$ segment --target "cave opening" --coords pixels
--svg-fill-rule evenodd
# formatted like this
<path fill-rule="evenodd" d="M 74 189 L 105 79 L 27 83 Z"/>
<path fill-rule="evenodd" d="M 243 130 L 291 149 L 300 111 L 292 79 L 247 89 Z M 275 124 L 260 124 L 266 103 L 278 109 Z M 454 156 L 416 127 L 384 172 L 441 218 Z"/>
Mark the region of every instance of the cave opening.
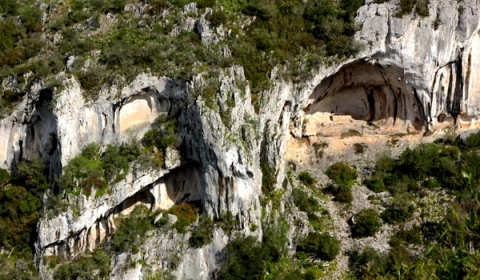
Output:
<path fill-rule="evenodd" d="M 399 131 L 412 128 L 417 131 L 421 131 L 425 125 L 422 106 L 416 95 L 416 91 L 404 79 L 403 69 L 392 65 L 387 66 L 378 64 L 374 64 L 361 60 L 346 65 L 333 75 L 324 79 L 314 90 L 309 99 L 309 103 L 305 110 L 307 118 L 317 118 L 316 122 L 330 122 L 345 126 L 356 121 L 391 131 Z"/>

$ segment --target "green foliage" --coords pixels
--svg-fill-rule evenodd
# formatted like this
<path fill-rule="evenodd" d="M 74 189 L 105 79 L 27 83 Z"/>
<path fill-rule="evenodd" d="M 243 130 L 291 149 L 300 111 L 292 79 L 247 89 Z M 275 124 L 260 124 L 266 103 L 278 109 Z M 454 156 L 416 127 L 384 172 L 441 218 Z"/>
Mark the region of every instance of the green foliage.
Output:
<path fill-rule="evenodd" d="M 299 241 L 297 251 L 304 252 L 315 256 L 323 260 L 331 261 L 337 256 L 340 251 L 340 243 L 337 238 L 332 237 L 326 233 L 321 233 L 313 232 L 308 235 L 305 239 Z"/>
<path fill-rule="evenodd" d="M 347 162 L 343 161 L 335 163 L 328 168 L 325 173 L 329 178 L 335 182 L 338 186 L 348 188 L 352 187 L 355 183 L 356 178 L 357 179 L 358 175 L 355 168 L 349 166 Z"/>
<path fill-rule="evenodd" d="M 237 239 L 227 244 L 227 253 L 226 260 L 218 273 L 218 279 L 260 279 L 263 277 L 265 268 L 264 259 L 266 256 L 261 245 L 254 237 L 250 236 L 248 237 L 237 237 Z"/>
<path fill-rule="evenodd" d="M 308 213 L 313 212 L 319 211 L 320 209 L 317 200 L 311 196 L 310 196 L 305 192 L 298 188 L 294 188 L 292 191 L 292 196 L 295 204 L 300 210 Z"/>
<path fill-rule="evenodd" d="M 354 222 L 351 226 L 352 234 L 353 237 L 360 238 L 372 236 L 376 234 L 382 225 L 381 220 L 377 212 L 373 209 L 364 209 L 357 213 L 354 218 Z"/>
<path fill-rule="evenodd" d="M 11 179 L 10 175 L 6 169 L 0 168 L 0 188 L 4 187 L 10 180 Z"/>
<path fill-rule="evenodd" d="M 251 236 L 245 237 L 237 236 L 235 240 L 227 244 L 227 254 L 223 265 L 218 272 L 218 279 L 263 279 L 269 266 L 279 262 L 285 256 L 287 251 L 286 244 L 288 240 L 286 236 L 286 227 L 278 224 L 277 228 L 267 226 L 261 243 L 255 238 Z"/>
<path fill-rule="evenodd" d="M 399 247 L 402 245 L 410 245 L 408 244 L 420 245 L 422 244 L 422 240 L 421 231 L 420 227 L 416 226 L 415 226 L 410 229 L 406 230 L 402 229 L 398 231 L 391 237 L 390 241 L 390 245 L 393 247 Z"/>
<path fill-rule="evenodd" d="M 72 262 L 60 265 L 55 271 L 53 275 L 54 279 L 64 280 L 83 279 L 106 279 L 110 273 L 110 269 L 111 257 L 104 251 L 100 249 L 96 249 L 93 253 L 88 254 Z"/>
<path fill-rule="evenodd" d="M 411 199 L 408 195 L 399 195 L 394 197 L 392 203 L 388 205 L 385 211 L 381 214 L 382 218 L 385 222 L 390 224 L 399 222 L 403 222 L 410 218 L 415 210 L 415 206 L 412 204 Z"/>
<path fill-rule="evenodd" d="M 419 226 L 414 226 L 408 230 L 401 228 L 392 235 L 390 241 L 391 249 L 388 254 L 365 249 L 362 257 L 358 252 L 350 257 L 351 266 L 356 278 L 383 279 L 399 278 L 406 279 L 461 279 L 470 277 L 474 278 L 479 275 L 478 264 L 480 237 L 478 233 L 480 222 L 478 218 L 480 211 L 479 179 L 480 174 L 477 141 L 478 135 L 467 137 L 466 145 L 457 139 L 449 139 L 430 144 L 422 144 L 413 149 L 406 149 L 397 160 L 384 156 L 377 161 L 374 174 L 367 183 L 380 185 L 394 195 L 392 201 L 386 205 L 386 209 L 381 215 L 383 220 L 388 223 L 406 222 L 410 219 L 415 209 L 414 197 L 426 192 L 423 188 L 429 188 L 428 192 L 437 192 L 439 188 L 457 198 L 450 205 L 440 222 L 424 222 Z M 423 251 L 417 250 L 424 247 Z"/>
<path fill-rule="evenodd" d="M 398 17 L 403 17 L 403 16 L 411 13 L 415 6 L 415 10 L 416 14 L 422 17 L 427 17 L 429 14 L 428 6 L 429 2 L 428 0 L 399 0 L 401 1 L 398 3 L 399 7 L 398 5 L 399 10 L 396 15 Z"/>
<path fill-rule="evenodd" d="M 31 254 L 15 254 L 0 254 L 0 267 L 2 267 L 0 274 L 0 279 L 5 280 L 15 279 L 24 280 L 32 280 L 39 279 L 38 274 L 35 268 Z"/>
<path fill-rule="evenodd" d="M 335 200 L 339 202 L 346 203 L 351 203 L 353 199 L 351 188 L 346 187 L 344 186 L 340 186 L 336 192 L 335 195 Z"/>
<path fill-rule="evenodd" d="M 226 14 L 223 10 L 219 9 L 220 10 L 215 10 L 208 16 L 206 18 L 214 27 L 218 27 L 223 24 L 223 25 L 226 24 L 228 19 Z"/>
<path fill-rule="evenodd" d="M 262 192 L 264 195 L 268 195 L 274 188 L 275 183 L 276 185 L 276 171 L 274 167 L 265 162 L 262 162 L 260 166 L 261 167 L 262 175 Z"/>
<path fill-rule="evenodd" d="M 125 178 L 125 176 L 128 171 L 129 167 L 129 163 L 137 159 L 140 154 L 140 149 L 139 144 L 134 141 L 129 143 L 125 143 L 118 147 L 119 146 L 108 145 L 105 152 L 102 156 L 102 167 L 105 173 L 106 180 L 114 183 L 120 181 Z"/>
<path fill-rule="evenodd" d="M 139 145 L 136 141 L 132 141 L 119 146 L 107 145 L 104 153 L 101 153 L 99 146 L 93 143 L 86 146 L 83 150 L 81 154 L 72 159 L 64 169 L 64 174 L 58 181 L 62 189 L 68 193 L 78 194 L 81 192 L 87 196 L 91 196 L 92 190 L 96 190 L 96 197 L 103 195 L 108 189 L 108 183 L 116 183 L 124 179 L 128 171 L 130 163 L 138 158 L 141 152 Z"/>
<path fill-rule="evenodd" d="M 30 160 L 24 160 L 20 162 L 17 166 L 17 171 L 18 175 L 15 179 L 16 183 L 20 185 L 24 185 L 30 191 L 40 197 L 43 192 L 49 188 L 46 175 L 47 171 L 44 163 L 42 158 L 38 154 L 34 154 Z"/>
<path fill-rule="evenodd" d="M 351 272 L 353 272 L 358 279 L 369 279 L 376 275 L 383 275 L 389 268 L 389 259 L 387 253 L 381 253 L 370 247 L 366 247 L 361 253 L 355 250 L 349 253 L 349 265 Z"/>
<path fill-rule="evenodd" d="M 112 237 L 110 242 L 111 250 L 115 252 L 131 252 L 136 253 L 139 247 L 143 242 L 145 238 L 145 232 L 153 229 L 151 213 L 147 207 L 143 205 L 140 205 L 135 207 L 128 217 L 121 219 L 117 230 Z"/>
<path fill-rule="evenodd" d="M 41 203 L 38 197 L 35 196 L 24 187 L 14 186 L 9 185 L 0 190 L 0 247 L 10 250 L 14 248 L 18 251 L 30 250 L 33 245 L 34 240 L 32 240 L 38 218 L 37 211 L 41 208 Z"/>
<path fill-rule="evenodd" d="M 197 220 L 199 211 L 199 208 L 192 203 L 182 202 L 181 203 L 174 205 L 168 212 L 173 215 L 177 216 L 177 220 L 173 226 L 179 233 L 186 233 L 187 227 Z"/>
<path fill-rule="evenodd" d="M 303 183 L 306 186 L 311 186 L 316 182 L 315 178 L 312 177 L 308 171 L 301 171 L 298 177 L 299 181 Z"/>
<path fill-rule="evenodd" d="M 149 153 L 149 165 L 153 165 L 155 167 L 160 167 L 160 168 L 164 166 L 164 156 L 166 152 L 166 148 L 170 147 L 173 148 L 177 147 L 178 143 L 177 135 L 178 131 L 178 121 L 164 114 L 160 114 L 156 119 L 153 124 L 153 128 L 146 132 L 143 137 L 141 141 L 142 145 L 146 148 Z"/>
<path fill-rule="evenodd" d="M 238 227 L 238 220 L 233 215 L 230 210 L 226 212 L 222 213 L 221 217 L 217 220 L 216 219 L 216 224 L 221 227 L 226 234 L 229 235 Z"/>
<path fill-rule="evenodd" d="M 207 244 L 211 243 L 212 239 L 212 233 L 214 225 L 213 221 L 206 215 L 205 214 L 200 216 L 198 224 L 192 231 L 192 234 L 189 240 L 190 245 L 195 248 L 200 248 Z"/>
<path fill-rule="evenodd" d="M 67 192 L 72 192 L 78 194 L 81 190 L 86 196 L 90 196 L 92 189 L 100 190 L 99 189 L 107 188 L 107 184 L 102 167 L 100 148 L 94 144 L 88 144 L 80 155 L 72 159 L 64 169 L 64 174 L 59 180 L 60 187 Z"/>
<path fill-rule="evenodd" d="M 472 149 L 480 147 L 480 135 L 476 133 L 471 133 L 466 139 L 466 144 L 467 148 Z"/>
<path fill-rule="evenodd" d="M 422 17 L 426 17 L 429 16 L 429 11 L 428 7 L 429 1 L 427 0 L 417 0 L 416 6 L 415 9 L 416 14 L 417 14 Z"/>

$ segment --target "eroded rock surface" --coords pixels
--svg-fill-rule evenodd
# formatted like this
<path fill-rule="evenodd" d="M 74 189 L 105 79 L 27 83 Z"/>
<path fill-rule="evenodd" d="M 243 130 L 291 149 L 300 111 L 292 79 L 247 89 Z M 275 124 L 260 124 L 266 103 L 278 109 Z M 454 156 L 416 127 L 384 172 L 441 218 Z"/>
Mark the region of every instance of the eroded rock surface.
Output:
<path fill-rule="evenodd" d="M 103 88 L 96 102 L 84 99 L 79 83 L 74 79 L 64 79 L 64 89 L 56 95 L 40 83 L 34 85 L 26 98 L 10 116 L 0 121 L 0 167 L 12 169 L 21 160 L 39 153 L 48 164 L 51 178 L 61 175 L 62 168 L 89 143 L 112 144 L 118 145 L 132 138 L 140 139 L 160 113 L 178 117 L 180 145 L 178 149 L 166 150 L 165 168 L 142 170 L 132 165 L 125 179 L 111 186 L 111 192 L 99 197 L 69 197 L 78 209 L 71 207 L 65 213 L 43 217 L 38 227 L 36 255 L 42 277 L 52 277 L 42 257 L 58 255 L 71 260 L 86 251 L 95 249 L 116 230 L 113 218 L 117 215 L 126 215 L 139 203 L 153 209 L 166 209 L 182 201 L 200 201 L 202 210 L 211 216 L 219 217 L 228 210 L 233 214 L 243 234 L 261 235 L 261 179 L 260 161 L 275 167 L 277 187 L 284 181 L 286 164 L 317 167 L 349 155 L 359 162 L 372 159 L 365 155 L 392 147 L 402 148 L 422 137 L 424 132 L 442 131 L 448 128 L 470 129 L 478 126 L 480 90 L 478 68 L 480 54 L 478 2 L 470 0 L 458 2 L 430 1 L 428 17 L 423 18 L 413 15 L 396 18 L 396 3 L 377 4 L 369 2 L 357 12 L 357 19 L 361 26 L 355 37 L 366 46 L 357 56 L 330 66 L 319 66 L 311 79 L 296 84 L 290 81 L 273 80 L 271 89 L 264 93 L 259 112 L 255 112 L 241 66 L 223 70 L 218 81 L 218 91 L 211 109 L 206 103 L 213 102 L 193 93 L 201 91 L 206 82 L 201 74 L 188 81 L 141 74 L 128 86 Z M 162 261 L 171 254 L 180 254 L 182 259 L 175 272 L 179 278 L 209 279 L 218 265 L 215 255 L 224 248 L 229 238 L 217 227 L 212 243 L 199 249 L 183 247 L 189 235 L 169 236 L 167 232 L 160 236 L 150 236 L 142 249 L 145 254 L 132 256 L 137 261 L 142 260 L 154 269 L 163 269 L 169 266 Z M 218 36 L 203 16 L 200 20 L 188 19 L 173 31 L 198 29 L 205 44 L 214 44 Z M 144 276 L 141 266 L 125 271 L 126 255 L 117 255 L 112 264 L 112 279 L 138 279 Z M 196 5 L 187 5 L 184 14 L 196 13 Z M 260 227 L 255 233 L 250 228 L 252 223 Z M 435 24 L 437 17 L 441 23 Z"/>

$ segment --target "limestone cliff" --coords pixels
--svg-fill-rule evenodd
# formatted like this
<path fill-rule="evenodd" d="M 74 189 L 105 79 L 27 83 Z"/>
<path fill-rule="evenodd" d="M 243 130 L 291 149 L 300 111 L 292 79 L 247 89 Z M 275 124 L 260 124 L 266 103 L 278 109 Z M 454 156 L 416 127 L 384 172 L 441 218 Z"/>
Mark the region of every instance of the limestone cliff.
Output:
<path fill-rule="evenodd" d="M 282 80 L 272 73 L 272 87 L 263 93 L 259 113 L 255 112 L 241 65 L 223 69 L 218 80 L 218 92 L 213 106 L 206 105 L 210 101 L 198 94 L 208 83 L 207 73 L 199 74 L 189 81 L 145 74 L 138 75 L 130 85 L 103 87 L 97 100 L 85 100 L 78 80 L 64 76 L 62 89 L 55 93 L 40 82 L 33 85 L 25 98 L 12 114 L 0 121 L 0 166 L 13 170 L 18 162 L 39 153 L 49 167 L 51 178 L 61 175 L 63 167 L 89 143 L 120 144 L 134 138 L 140 139 L 159 114 L 175 115 L 178 120 L 179 149 L 167 151 L 164 168 L 143 170 L 133 163 L 125 179 L 111 185 L 111 192 L 98 197 L 67 197 L 74 206 L 57 215 L 43 217 L 38 225 L 38 236 L 35 249 L 37 264 L 43 278 L 53 277 L 44 264 L 45 257 L 56 255 L 69 260 L 97 247 L 115 231 L 114 217 L 128 214 L 136 204 L 145 204 L 152 210 L 167 209 L 180 201 L 200 201 L 202 210 L 212 216 L 219 217 L 229 210 L 240 224 L 239 231 L 248 235 L 261 235 L 261 207 L 260 203 L 262 174 L 259 167 L 261 161 L 275 167 L 276 186 L 283 181 L 288 153 L 308 137 L 311 142 L 318 137 L 338 137 L 352 130 L 371 135 L 435 131 L 447 127 L 465 129 L 477 127 L 480 114 L 480 90 L 475 66 L 480 62 L 478 1 L 455 2 L 436 0 L 429 3 L 429 16 L 423 18 L 410 15 L 395 17 L 397 6 L 393 3 L 368 3 L 359 9 L 356 18 L 361 28 L 354 36 L 365 48 L 354 57 L 328 65 L 318 65 L 310 79 L 298 83 Z M 183 259 L 174 274 L 180 278 L 208 279 L 219 265 L 216 256 L 230 239 L 217 227 L 212 244 L 199 249 L 180 249 L 189 236 L 152 235 L 134 258 L 141 259 L 155 271 L 168 267 L 157 260 L 173 252 Z M 127 257 L 119 254 L 112 264 L 114 279 L 140 279 L 144 272 L 139 264 L 126 272 L 120 268 Z M 197 24 L 205 44 L 215 44 L 220 34 L 214 34 L 203 16 Z M 252 224 L 260 227 L 257 231 L 252 230 Z"/>

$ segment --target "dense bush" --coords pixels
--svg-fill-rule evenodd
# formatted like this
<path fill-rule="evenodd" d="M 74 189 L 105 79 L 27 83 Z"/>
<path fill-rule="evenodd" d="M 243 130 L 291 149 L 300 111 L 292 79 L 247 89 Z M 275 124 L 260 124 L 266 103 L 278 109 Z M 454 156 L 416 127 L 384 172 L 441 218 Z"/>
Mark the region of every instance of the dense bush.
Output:
<path fill-rule="evenodd" d="M 306 186 L 311 186 L 316 182 L 315 178 L 312 177 L 309 172 L 305 171 L 301 171 L 298 177 L 299 181 L 303 183 Z"/>
<path fill-rule="evenodd" d="M 384 212 L 380 215 L 385 222 L 390 224 L 399 222 L 403 222 L 410 218 L 415 210 L 415 206 L 412 203 L 412 198 L 406 195 L 401 195 L 394 197 L 392 203 L 388 205 Z"/>
<path fill-rule="evenodd" d="M 292 194 L 295 205 L 302 211 L 309 213 L 311 212 L 315 212 L 320 210 L 318 203 L 316 199 L 310 196 L 305 192 L 298 188 L 294 188 L 292 191 Z"/>
<path fill-rule="evenodd" d="M 101 153 L 100 147 L 93 143 L 86 146 L 83 150 L 81 154 L 72 159 L 64 169 L 64 174 L 58 181 L 62 189 L 69 193 L 79 194 L 81 192 L 87 196 L 91 196 L 92 190 L 96 190 L 96 196 L 99 197 L 108 189 L 108 183 L 116 183 L 124 179 L 128 171 L 130 163 L 138 158 L 141 151 L 139 145 L 136 141 L 132 141 L 119 146 L 107 145 L 104 153 Z"/>
<path fill-rule="evenodd" d="M 352 192 L 351 188 L 346 187 L 344 186 L 340 186 L 336 192 L 334 193 L 335 195 L 335 200 L 339 202 L 346 203 L 351 203 L 353 199 Z"/>
<path fill-rule="evenodd" d="M 382 225 L 381 220 L 377 212 L 373 209 L 364 209 L 357 213 L 354 217 L 354 221 L 352 225 L 351 224 L 352 236 L 355 237 L 360 238 L 372 236 L 376 234 Z"/>
<path fill-rule="evenodd" d="M 0 247 L 10 250 L 14 249 L 17 251 L 29 250 L 35 240 L 33 239 L 38 218 L 37 212 L 41 206 L 41 201 L 24 187 L 12 186 L 8 186 L 0 190 Z"/>
<path fill-rule="evenodd" d="M 170 208 L 169 213 L 173 214 L 173 215 L 177 216 L 177 220 L 173 226 L 179 233 L 186 233 L 187 227 L 197 220 L 199 211 L 198 207 L 192 203 L 182 202 L 177 204 Z"/>
<path fill-rule="evenodd" d="M 152 125 L 153 128 L 146 132 L 142 138 L 141 142 L 148 152 L 146 156 L 149 158 L 148 165 L 152 165 L 154 167 L 160 168 L 164 167 L 165 160 L 164 156 L 168 147 L 174 148 L 178 146 L 178 140 L 177 136 L 178 130 L 178 122 L 176 119 L 172 118 L 165 114 L 160 114 L 156 119 Z"/>
<path fill-rule="evenodd" d="M 230 235 L 234 229 L 235 230 L 238 226 L 238 221 L 235 216 L 234 217 L 230 210 L 226 212 L 222 213 L 222 215 L 215 221 L 218 226 L 220 226 L 227 235 Z"/>
<path fill-rule="evenodd" d="M 355 250 L 349 253 L 349 266 L 352 273 L 359 279 L 368 279 L 376 275 L 384 275 L 388 271 L 390 263 L 389 262 L 388 254 L 379 252 L 374 249 L 370 247 L 366 247 L 362 252 Z"/>
<path fill-rule="evenodd" d="M 151 213 L 147 207 L 143 205 L 137 205 L 134 209 L 129 216 L 119 220 L 120 225 L 116 227 L 118 228 L 112 237 L 110 241 L 111 250 L 118 252 L 130 252 L 136 253 L 138 250 L 145 237 L 145 232 L 153 229 Z"/>
<path fill-rule="evenodd" d="M 134 141 L 129 143 L 125 143 L 119 146 L 108 145 L 101 159 L 102 163 L 102 167 L 105 173 L 105 176 L 108 182 L 116 183 L 120 181 L 125 178 L 126 173 L 128 173 L 129 163 L 137 159 L 140 154 L 140 149 L 139 144 Z"/>
<path fill-rule="evenodd" d="M 343 161 L 338 162 L 328 167 L 325 173 L 328 177 L 338 185 L 341 187 L 351 188 L 355 183 L 356 178 L 357 180 L 358 175 L 355 168 L 349 166 L 347 162 Z"/>
<path fill-rule="evenodd" d="M 0 188 L 4 187 L 10 180 L 11 179 L 10 175 L 6 169 L 0 168 Z"/>
<path fill-rule="evenodd" d="M 332 237 L 326 233 L 320 233 L 314 232 L 309 234 L 305 239 L 299 241 L 297 251 L 304 252 L 315 256 L 323 260 L 331 261 L 337 256 L 340 251 L 340 243 L 337 238 Z"/>
<path fill-rule="evenodd" d="M 220 269 L 217 275 L 219 279 L 263 279 L 268 271 L 268 267 L 277 263 L 280 259 L 286 255 L 287 250 L 286 246 L 288 239 L 286 236 L 286 227 L 279 225 L 276 228 L 267 226 L 261 243 L 255 238 L 251 236 L 245 237 L 238 236 L 235 240 L 227 244 L 227 253 L 224 264 Z"/>
<path fill-rule="evenodd" d="M 189 240 L 189 242 L 191 246 L 196 248 L 200 248 L 207 244 L 211 243 L 212 239 L 212 233 L 214 224 L 212 220 L 206 215 L 205 214 L 200 216 L 198 224 L 192 231 L 192 234 Z"/>
<path fill-rule="evenodd" d="M 44 163 L 43 159 L 36 153 L 30 160 L 24 160 L 20 162 L 17 166 L 17 170 L 18 176 L 15 177 L 15 182 L 20 185 L 24 185 L 31 192 L 35 194 L 36 196 L 41 197 L 44 191 L 49 188 L 49 184 L 46 175 L 48 172 Z"/>
<path fill-rule="evenodd" d="M 402 245 L 408 245 L 410 244 L 421 245 L 422 241 L 421 231 L 420 227 L 416 226 L 412 227 L 412 228 L 407 230 L 403 229 L 397 231 L 390 239 L 390 245 L 393 247 L 398 247 Z"/>
<path fill-rule="evenodd" d="M 53 275 L 54 279 L 64 280 L 85 279 L 106 279 L 110 272 L 110 268 L 111 258 L 104 250 L 98 249 L 91 254 L 80 258 L 72 262 L 60 265 L 55 271 Z"/>

